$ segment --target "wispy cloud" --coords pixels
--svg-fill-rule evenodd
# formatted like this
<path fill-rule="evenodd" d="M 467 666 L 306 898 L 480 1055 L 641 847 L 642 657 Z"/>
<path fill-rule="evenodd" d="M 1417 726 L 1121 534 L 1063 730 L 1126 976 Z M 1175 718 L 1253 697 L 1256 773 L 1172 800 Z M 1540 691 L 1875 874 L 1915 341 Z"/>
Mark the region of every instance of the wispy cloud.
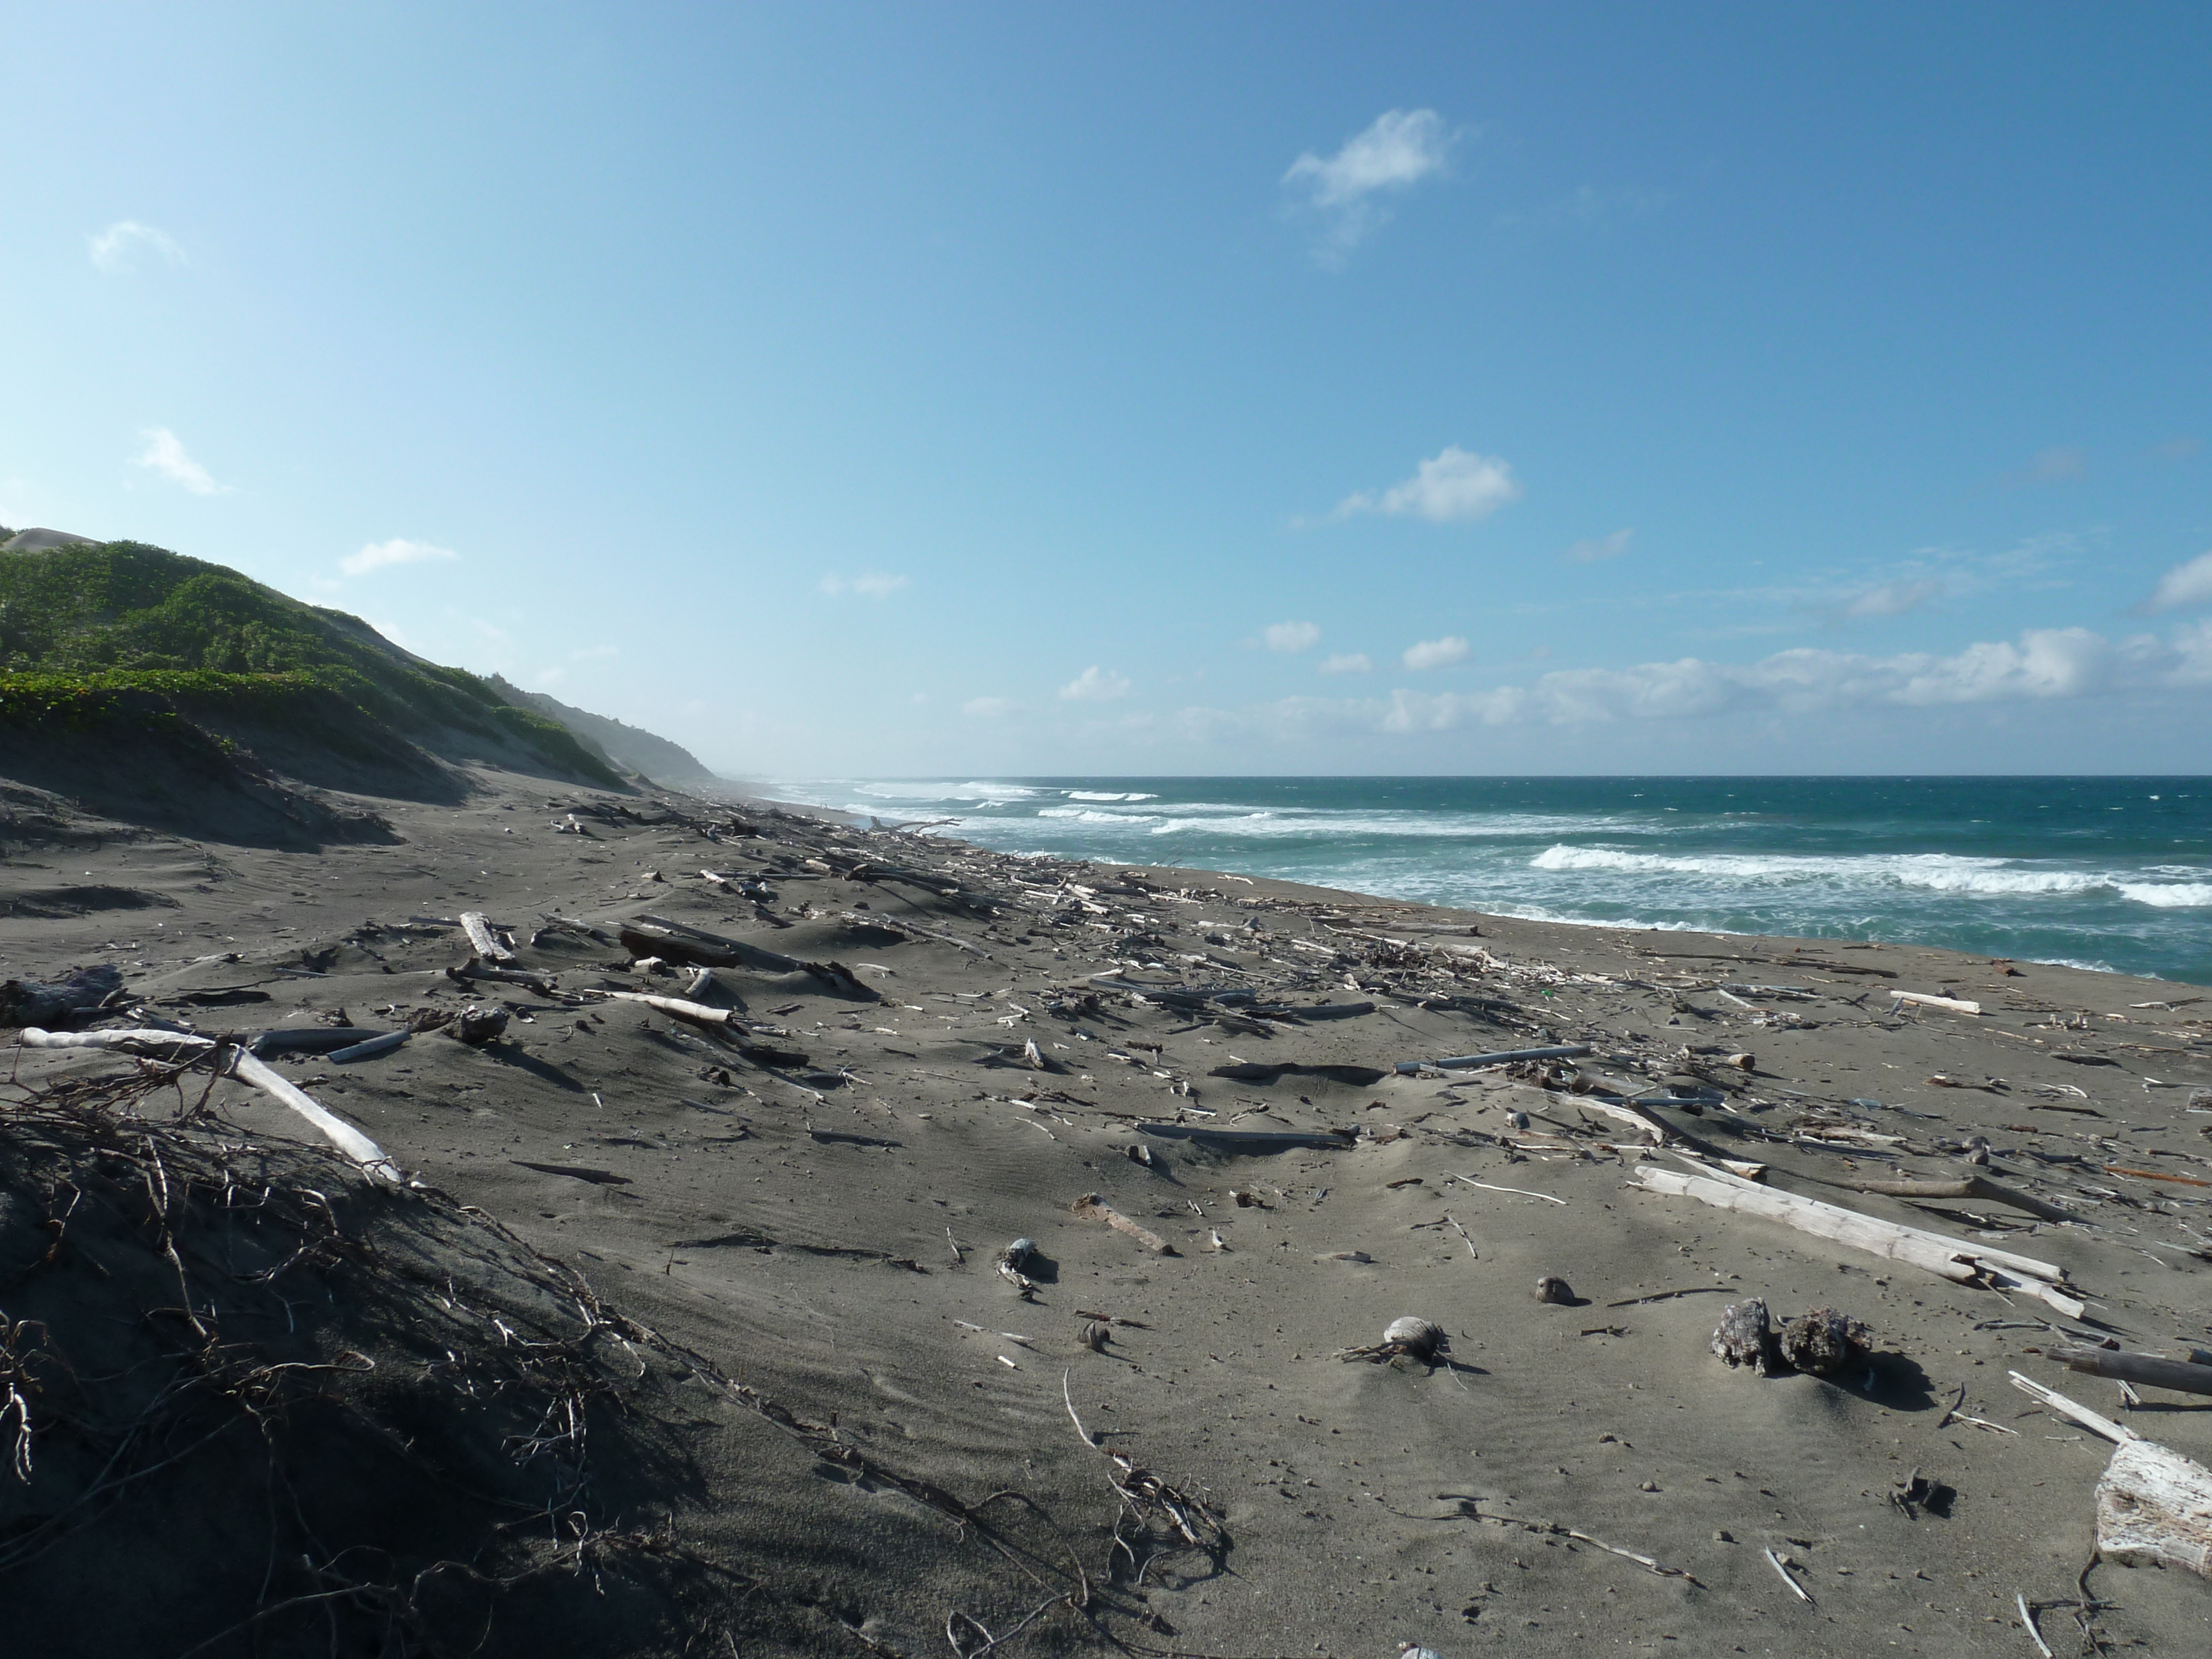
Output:
<path fill-rule="evenodd" d="M 2200 441 L 2193 435 L 2180 434 L 2154 446 L 2149 453 L 2155 459 L 2168 461 L 2177 461 L 2188 459 L 2198 453 L 2202 447 Z"/>
<path fill-rule="evenodd" d="M 1437 640 L 1418 642 L 1403 652 L 1401 661 L 1408 670 L 1419 671 L 1449 665 L 1464 660 L 1469 653 L 1469 644 L 1464 638 L 1447 636 Z"/>
<path fill-rule="evenodd" d="M 1316 254 L 1326 264 L 1340 264 L 1356 246 L 1390 217 L 1378 198 L 1405 191 L 1421 180 L 1441 173 L 1447 164 L 1452 137 L 1434 109 L 1389 110 L 1327 158 L 1310 151 L 1299 155 L 1281 181 L 1302 198 L 1305 205 L 1323 216 L 1327 228 Z"/>
<path fill-rule="evenodd" d="M 2207 551 L 2166 571 L 2142 609 L 2155 612 L 2212 603 L 2212 551 Z"/>
<path fill-rule="evenodd" d="M 848 578 L 836 574 L 823 574 L 818 584 L 819 591 L 827 595 L 840 596 L 849 593 L 880 601 L 909 586 L 909 579 L 904 575 L 874 573 Z"/>
<path fill-rule="evenodd" d="M 1628 550 L 1633 536 L 1632 528 L 1624 528 L 1601 538 L 1577 541 L 1563 550 L 1562 556 L 1569 562 L 1592 562 L 1620 556 Z"/>
<path fill-rule="evenodd" d="M 980 696 L 969 701 L 963 705 L 963 713 L 972 718 L 991 720 L 1000 719 L 1020 710 L 1021 705 L 1013 700 L 994 696 Z"/>
<path fill-rule="evenodd" d="M 2022 470 L 2008 477 L 2006 482 L 2017 485 L 2028 486 L 2078 480 L 2087 474 L 2087 455 L 2079 447 L 2063 446 L 2045 448 L 2034 455 Z"/>
<path fill-rule="evenodd" d="M 1373 664 L 1366 653 L 1342 653 L 1330 655 L 1319 665 L 1319 671 L 1325 673 L 1372 672 Z"/>
<path fill-rule="evenodd" d="M 1282 739 L 1374 733 L 1440 732 L 1470 727 L 1807 716 L 1881 707 L 1918 708 L 2063 701 L 2105 696 L 2201 692 L 2212 688 L 2212 617 L 2179 628 L 2168 640 L 2144 634 L 2113 640 L 2081 628 L 2028 630 L 2013 641 L 1977 642 L 1953 654 L 1908 653 L 1882 657 L 1811 649 L 1788 650 L 1747 665 L 1725 665 L 1692 658 L 1612 669 L 1560 670 L 1544 674 L 1525 685 L 1502 685 L 1483 691 L 1439 693 L 1397 688 L 1386 696 L 1343 699 L 1292 697 L 1237 711 L 1190 708 L 1161 718 L 1159 727 L 1194 740 Z"/>
<path fill-rule="evenodd" d="M 1331 516 L 1339 519 L 1367 513 L 1394 516 L 1413 516 L 1437 524 L 1473 522 L 1520 498 L 1524 492 L 1504 459 L 1467 452 L 1455 446 L 1447 446 L 1437 457 L 1419 462 L 1415 476 L 1380 492 L 1359 491 L 1340 501 Z"/>
<path fill-rule="evenodd" d="M 210 495 L 229 493 L 228 487 L 217 483 L 204 466 L 191 458 L 174 433 L 165 428 L 154 428 L 142 433 L 146 446 L 133 459 L 134 465 L 154 472 L 197 495 Z"/>
<path fill-rule="evenodd" d="M 1269 625 L 1261 632 L 1264 641 L 1268 650 L 1293 654 L 1308 650 L 1319 641 L 1322 631 L 1318 625 L 1309 622 L 1284 622 Z"/>
<path fill-rule="evenodd" d="M 1127 696 L 1132 690 L 1132 681 L 1119 673 L 1093 665 L 1059 690 L 1058 695 L 1062 701 L 1103 702 L 1116 700 Z"/>
<path fill-rule="evenodd" d="M 1896 580 L 1873 586 L 1848 598 L 1838 609 L 1838 615 L 1846 620 L 1863 620 L 1899 617 L 1928 606 L 1945 595 L 1948 586 L 1940 580 L 1924 579 L 1914 580 Z"/>
<path fill-rule="evenodd" d="M 453 561 L 459 556 L 453 550 L 399 538 L 364 546 L 357 552 L 341 558 L 339 568 L 346 576 L 357 576 L 389 567 L 434 561 Z"/>
<path fill-rule="evenodd" d="M 169 264 L 182 264 L 186 259 L 182 247 L 164 232 L 135 221 L 125 219 L 88 238 L 89 259 L 104 274 L 117 275 L 136 270 L 143 258 L 150 256 Z"/>

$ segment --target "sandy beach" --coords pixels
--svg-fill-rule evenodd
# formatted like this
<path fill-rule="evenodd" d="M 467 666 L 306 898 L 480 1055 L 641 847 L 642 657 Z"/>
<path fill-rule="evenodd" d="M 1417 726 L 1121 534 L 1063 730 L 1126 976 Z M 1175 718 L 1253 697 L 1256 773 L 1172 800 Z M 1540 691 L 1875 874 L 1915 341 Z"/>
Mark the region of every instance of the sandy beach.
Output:
<path fill-rule="evenodd" d="M 930 1655 L 1103 1650 L 1208 1656 L 1611 1651 L 2021 1656 L 2094 1650 L 2184 1654 L 2212 1646 L 2212 1586 L 2188 1571 L 2092 1564 L 2094 1493 L 2111 1448 L 2007 1382 L 2016 1370 L 2201 1462 L 2212 1462 L 2212 1401 L 2069 1371 L 2055 1351 L 2096 1343 L 2185 1360 L 2211 1343 L 2211 994 L 2169 983 L 1884 945 L 1549 926 L 1203 872 L 1029 860 L 750 803 L 581 791 L 480 768 L 458 804 L 342 798 L 389 823 L 386 838 L 254 847 L 131 829 L 8 785 L 0 891 L 8 979 L 44 984 L 112 963 L 122 993 L 75 1027 L 278 1035 L 265 1063 L 377 1145 L 410 1185 L 374 1184 L 270 1092 L 171 1050 L 15 1048 L 0 1132 L 0 1434 L 20 1472 L 0 1480 L 0 1602 L 25 1652 Z M 1967 1282 L 1699 1199 L 1750 1166 L 1759 1191 L 1798 1194 L 1989 1252 Z M 1724 1366 L 1709 1346 L 1723 1309 L 1757 1297 L 1781 1325 L 1822 1308 L 1863 1322 L 1866 1346 L 1831 1376 Z M 1442 1328 L 1442 1352 L 1359 1354 L 1404 1316 Z M 2015 1197 L 1887 1195 L 1853 1183 L 1979 1180 Z M 414 1035 L 361 1060 L 330 1059 L 330 1027 Z M 1586 1051 L 1515 1064 L 1400 1070 L 1413 1062 L 1546 1048 Z M 462 914 L 500 929 L 488 978 Z M 505 1012 L 503 1030 L 465 1042 L 464 1011 Z"/>

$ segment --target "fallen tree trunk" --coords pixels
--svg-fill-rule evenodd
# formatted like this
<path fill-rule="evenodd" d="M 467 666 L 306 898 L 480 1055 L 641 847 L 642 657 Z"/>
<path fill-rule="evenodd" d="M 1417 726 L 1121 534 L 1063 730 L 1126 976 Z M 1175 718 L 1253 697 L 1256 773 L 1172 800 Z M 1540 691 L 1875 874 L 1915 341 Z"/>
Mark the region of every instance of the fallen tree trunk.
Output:
<path fill-rule="evenodd" d="M 774 973 L 806 973 L 836 988 L 842 994 L 872 1002 L 882 999 L 837 962 L 811 963 L 649 915 L 638 920 L 646 926 L 624 922 L 618 930 L 619 943 L 635 955 L 705 966 L 738 967 Z"/>
<path fill-rule="evenodd" d="M 2034 1295 L 2071 1317 L 2080 1317 L 2086 1304 L 2064 1291 L 2065 1272 L 2054 1265 L 1881 1219 L 1818 1200 L 1768 1189 L 1724 1175 L 1688 1176 L 1644 1165 L 1636 1170 L 1636 1179 L 1646 1190 L 1693 1198 L 1717 1207 L 1780 1221 L 1801 1231 L 1891 1259 L 1906 1261 L 1956 1282 Z"/>
<path fill-rule="evenodd" d="M 2069 1370 L 2188 1393 L 2212 1395 L 2212 1365 L 2175 1361 L 2162 1357 L 2099 1348 L 2068 1348 L 2051 1351 L 2051 1357 L 2063 1361 Z"/>

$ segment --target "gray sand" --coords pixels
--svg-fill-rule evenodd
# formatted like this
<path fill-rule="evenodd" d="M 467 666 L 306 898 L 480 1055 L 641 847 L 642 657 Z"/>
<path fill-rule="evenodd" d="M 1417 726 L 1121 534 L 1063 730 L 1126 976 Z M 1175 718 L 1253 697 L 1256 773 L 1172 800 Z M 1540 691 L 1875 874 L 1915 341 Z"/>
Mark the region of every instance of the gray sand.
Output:
<path fill-rule="evenodd" d="M 2053 1322 L 2174 1356 L 2212 1343 L 2207 1217 L 2212 1000 L 2185 987 L 1912 948 L 1547 926 L 1200 872 L 1026 861 L 775 811 L 663 797 L 685 823 L 565 815 L 600 798 L 486 771 L 459 808 L 377 801 L 399 842 L 296 854 L 49 824 L 21 799 L 0 879 L 8 977 L 113 961 L 153 1013 L 213 1033 L 504 1003 L 507 1038 L 477 1049 L 434 1030 L 362 1064 L 276 1062 L 425 1182 L 581 1272 L 605 1301 L 812 1429 L 793 1429 L 698 1380 L 657 1396 L 696 1463 L 666 1491 L 622 1496 L 728 1577 L 684 1603 L 691 1629 L 638 1635 L 635 1652 L 976 1653 L 1122 1644 L 1138 1653 L 1390 1656 L 1406 1641 L 1441 1651 L 2032 1655 L 2014 1602 L 2070 1602 L 2091 1551 L 2091 1494 L 2109 1449 L 2006 1385 L 2017 1368 L 2203 1462 L 2212 1462 L 2212 1402 L 2145 1388 L 2140 1406 L 2049 1359 Z M 2062 1265 L 2088 1305 L 2081 1319 L 1633 1184 L 1637 1133 L 1535 1072 L 1394 1073 L 1399 1060 L 1583 1042 L 1583 1078 L 1714 1086 L 1726 1104 L 1659 1116 L 1790 1190 Z M 763 1066 L 641 1004 L 564 1005 L 516 984 L 459 986 L 465 908 L 512 927 L 521 967 L 568 994 L 617 987 L 684 997 L 689 969 L 633 973 L 616 928 L 647 913 L 848 971 L 882 999 L 866 1002 L 812 975 L 720 967 L 700 993 L 805 1062 Z M 1875 1357 L 1831 1381 L 1723 1368 L 1707 1350 L 1723 1307 L 1757 1295 L 1780 1317 L 1832 1306 L 1869 1327 Z M 2174 1655 L 2212 1650 L 2212 1584 L 2185 1572 L 2100 1565 L 2087 1577 L 2100 1641 Z M 1973 1170 L 2079 1212 L 2060 1225 L 1978 1201 L 1917 1204 L 1821 1183 Z M 1174 1006 L 1092 981 L 1118 968 L 1127 981 L 1254 990 L 1261 1005 L 1373 1004 L 1372 1012 L 1306 1021 Z M 1192 1548 L 1159 1502 L 1117 1520 L 1116 1464 L 1079 1438 L 1069 1405 L 1093 1436 L 1191 1500 Z M 1449 1364 L 1340 1359 L 1407 1314 L 1445 1328 Z M 231 1080 L 211 1097 L 235 1135 L 300 1137 L 300 1121 Z M 125 1070 L 119 1057 L 20 1053 L 23 1083 Z M 918 882 L 824 873 L 819 854 L 936 872 L 951 899 Z M 1334 1133 L 1340 1144 L 1258 1151 L 1188 1130 Z M 1093 1193 L 1172 1247 L 1161 1255 L 1070 1206 Z M 1983 1016 L 1892 1011 L 1891 988 L 1979 1000 Z M 991 1263 L 1017 1237 L 1036 1242 L 1028 1300 Z M 2089 1650 L 2074 1610 L 2039 1615 L 2054 1653 Z M 745 898 L 700 871 L 764 874 L 772 898 Z M 1723 993 L 1717 984 L 1803 987 L 1802 998 Z M 1564 1278 L 1575 1301 L 1539 1303 L 1540 1276 Z M 1917 1471 L 1932 1504 L 1894 1503 Z M 555 915 L 600 931 L 536 933 Z"/>

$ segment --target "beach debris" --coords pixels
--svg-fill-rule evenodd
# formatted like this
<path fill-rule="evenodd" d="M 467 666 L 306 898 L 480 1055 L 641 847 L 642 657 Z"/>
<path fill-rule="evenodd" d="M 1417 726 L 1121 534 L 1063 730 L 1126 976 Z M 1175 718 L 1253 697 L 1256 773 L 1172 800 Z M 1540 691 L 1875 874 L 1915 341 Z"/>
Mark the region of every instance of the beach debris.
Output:
<path fill-rule="evenodd" d="M 744 968 L 761 972 L 809 974 L 849 999 L 871 1002 L 882 1001 L 880 994 L 858 980 L 850 970 L 837 962 L 807 962 L 647 913 L 618 927 L 618 943 L 638 957 L 655 957 L 688 965 Z"/>
<path fill-rule="evenodd" d="M 1534 1298 L 1540 1304 L 1560 1305 L 1572 1305 L 1576 1300 L 1571 1287 L 1565 1279 L 1555 1275 L 1545 1274 L 1537 1280 L 1534 1291 Z"/>
<path fill-rule="evenodd" d="M 1977 1016 L 1983 1012 L 1978 1001 L 1893 989 L 1887 994 L 1896 1004 L 1930 1007 L 1941 1010 Z"/>
<path fill-rule="evenodd" d="M 1518 1062 L 1571 1058 L 1592 1054 L 1595 1051 L 1589 1044 L 1572 1044 L 1528 1048 L 1395 1063 L 1395 1071 L 1406 1076 L 1417 1073 L 1425 1067 L 1446 1069 L 1468 1069 L 1506 1065 Z"/>
<path fill-rule="evenodd" d="M 1037 1287 L 1025 1274 L 1024 1269 L 1037 1250 L 1034 1241 L 1026 1237 L 1019 1237 L 1013 1240 L 998 1253 L 993 1262 L 996 1272 L 1018 1291 L 1024 1300 L 1033 1299 Z"/>
<path fill-rule="evenodd" d="M 0 985 L 0 1025 L 51 1029 L 72 1025 L 80 1018 L 123 1000 L 121 969 L 112 965 L 101 964 L 75 969 L 57 981 L 40 982 L 10 979 Z"/>
<path fill-rule="evenodd" d="M 633 1185 L 630 1178 L 603 1169 L 534 1162 L 511 1158 L 512 1164 L 538 1172 L 558 1176 L 597 1185 Z"/>
<path fill-rule="evenodd" d="M 1453 1175 L 1449 1177 L 1475 1188 L 1538 1200 L 1564 1206 L 1568 1201 L 1547 1194 L 1480 1182 L 1462 1175 Z"/>
<path fill-rule="evenodd" d="M 1821 1378 L 1831 1377 L 1865 1358 L 1869 1350 L 1869 1331 L 1861 1322 L 1828 1308 L 1819 1308 L 1802 1314 L 1786 1324 L 1777 1340 L 1781 1357 L 1795 1370 Z"/>
<path fill-rule="evenodd" d="M 1432 1364 L 1450 1350 L 1448 1334 L 1436 1323 L 1420 1316 L 1407 1316 L 1393 1320 L 1386 1328 L 1381 1342 L 1374 1346 L 1342 1350 L 1335 1356 L 1341 1360 L 1363 1359 L 1381 1364 L 1403 1356 Z"/>
<path fill-rule="evenodd" d="M 2095 1492 L 2096 1546 L 2103 1558 L 2127 1565 L 2174 1565 L 2212 1578 L 2212 1471 L 2014 1370 L 2008 1375 L 2013 1385 L 2053 1410 L 2117 1444 Z"/>
<path fill-rule="evenodd" d="M 269 1030 L 258 1034 L 248 1046 L 258 1055 L 287 1053 L 330 1054 L 392 1034 L 374 1029 L 338 1026 Z"/>
<path fill-rule="evenodd" d="M 2051 1350 L 2049 1355 L 2076 1372 L 2189 1393 L 2212 1395 L 2212 1364 L 2178 1361 L 2163 1357 L 2098 1347 L 2072 1347 Z"/>
<path fill-rule="evenodd" d="M 336 1116 L 264 1062 L 243 1048 L 194 1034 L 158 1030 L 123 1030 L 78 1034 L 52 1032 L 33 1026 L 21 1030 L 19 1039 L 25 1047 L 50 1048 L 90 1048 L 173 1054 L 180 1048 L 195 1058 L 210 1057 L 219 1070 L 262 1090 L 313 1125 L 373 1181 L 404 1185 L 404 1176 L 374 1141 L 354 1126 Z"/>
<path fill-rule="evenodd" d="M 1747 1365 L 1758 1375 L 1765 1376 L 1773 1360 L 1773 1338 L 1767 1306 L 1762 1298 L 1751 1297 L 1726 1307 L 1710 1341 L 1711 1352 L 1731 1369 Z"/>
<path fill-rule="evenodd" d="M 2047 1220 L 2063 1222 L 2081 1219 L 2075 1212 L 1978 1176 L 1950 1182 L 1893 1181 L 1823 1182 L 1845 1189 L 1917 1200 L 1939 1200 L 1972 1199 L 2005 1205 Z M 1980 1151 L 1985 1162 L 1986 1145 Z"/>
<path fill-rule="evenodd" d="M 514 953 L 495 933 L 493 926 L 483 912 L 465 911 L 460 915 L 459 921 L 477 957 L 495 964 L 511 963 L 516 960 Z"/>
<path fill-rule="evenodd" d="M 1771 1547 L 1765 1547 L 1764 1554 L 1773 1568 L 1796 1596 L 1809 1606 L 1817 1606 L 1810 1594 L 1797 1582 L 1790 1571 L 1790 1565 Z"/>
<path fill-rule="evenodd" d="M 1717 1172 L 1692 1176 L 1640 1164 L 1633 1178 L 1644 1189 L 1668 1195 L 1690 1197 L 1717 1207 L 1783 1222 L 1802 1232 L 1891 1259 L 1909 1262 L 1955 1282 L 2003 1291 L 2021 1291 L 2042 1299 L 2070 1318 L 2080 1318 L 2086 1304 L 2069 1292 L 2063 1267 L 1972 1242 L 1886 1221 L 1819 1200 L 1768 1189 Z"/>
<path fill-rule="evenodd" d="M 449 1033 L 465 1044 L 480 1047 L 501 1036 L 506 1031 L 510 1017 L 505 1007 L 495 1006 L 472 1006 L 463 1010 L 448 1028 Z"/>
<path fill-rule="evenodd" d="M 1079 1340 L 1082 1346 L 1095 1352 L 1103 1353 L 1111 1339 L 1110 1327 L 1103 1322 L 1092 1320 L 1086 1322 L 1079 1336 Z"/>
<path fill-rule="evenodd" d="M 331 1051 L 325 1058 L 335 1063 L 349 1063 L 375 1057 L 393 1051 L 409 1041 L 413 1033 L 402 1028 Z"/>

